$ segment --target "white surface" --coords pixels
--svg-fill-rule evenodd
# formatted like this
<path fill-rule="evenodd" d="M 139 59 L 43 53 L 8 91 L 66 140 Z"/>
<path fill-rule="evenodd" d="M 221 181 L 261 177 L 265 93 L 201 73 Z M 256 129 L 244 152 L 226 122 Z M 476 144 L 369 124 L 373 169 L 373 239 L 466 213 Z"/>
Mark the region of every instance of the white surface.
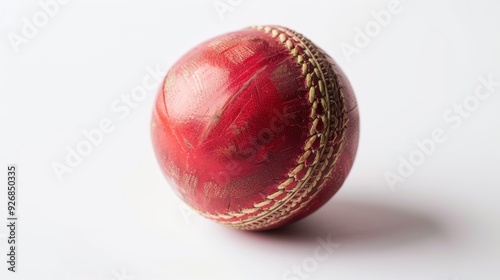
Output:
<path fill-rule="evenodd" d="M 212 1 L 74 1 L 61 6 L 57 14 L 16 52 L 8 40 L 10 32 L 20 33 L 24 17 L 30 18 L 41 9 L 37 1 L 0 1 L 1 40 L 0 97 L 0 183 L 6 186 L 6 164 L 16 163 L 19 170 L 19 251 L 18 274 L 7 272 L 4 260 L 0 266 L 0 279 L 144 280 L 163 279 L 281 279 L 295 265 L 312 265 L 319 238 L 331 237 L 339 246 L 306 275 L 307 279 L 388 280 L 500 279 L 500 161 L 500 87 L 459 125 L 442 119 L 445 112 L 471 95 L 480 83 L 478 77 L 491 75 L 495 81 L 500 81 L 499 1 L 401 1 L 403 10 L 349 61 L 340 48 L 343 42 L 353 44 L 357 26 L 362 29 L 373 19 L 370 12 L 386 9 L 389 1 L 228 1 L 235 6 L 219 18 Z M 206 220 L 187 210 L 167 185 L 154 159 L 149 136 L 149 122 L 156 88 L 126 116 L 110 108 L 122 105 L 120 98 L 142 83 L 148 68 L 160 67 L 164 72 L 188 49 L 213 36 L 255 24 L 278 24 L 290 27 L 306 35 L 333 56 L 349 76 L 358 97 L 362 123 L 362 136 L 356 163 L 344 187 L 327 206 L 308 218 L 282 231 L 267 233 L 248 233 L 231 230 Z M 96 128 L 104 118 L 113 121 L 114 129 L 74 170 L 59 181 L 51 166 L 54 161 L 64 163 L 67 146 L 74 147 L 83 140 L 82 130 Z M 384 177 L 385 172 L 397 172 L 399 154 L 406 157 L 417 148 L 413 141 L 430 137 L 434 128 L 442 128 L 447 138 L 405 181 L 391 188 Z M 6 227 L 0 228 L 0 254 L 6 256 Z M 4 225 L 6 190 L 2 187 L 0 202 L 0 216 Z M 302 279 L 290 274 L 287 279 Z"/>

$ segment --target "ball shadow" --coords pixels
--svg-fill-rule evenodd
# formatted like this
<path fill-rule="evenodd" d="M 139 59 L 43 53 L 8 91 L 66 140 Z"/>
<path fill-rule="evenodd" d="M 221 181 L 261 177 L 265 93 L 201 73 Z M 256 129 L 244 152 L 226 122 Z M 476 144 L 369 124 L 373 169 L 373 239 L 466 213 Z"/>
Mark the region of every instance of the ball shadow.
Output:
<path fill-rule="evenodd" d="M 387 246 L 417 242 L 425 239 L 442 237 L 445 233 L 443 226 L 431 216 L 423 212 L 417 212 L 416 210 L 393 205 L 386 205 L 380 202 L 361 200 L 348 200 L 336 198 L 311 216 L 288 226 L 274 230 L 250 233 L 258 239 L 262 239 L 274 242 L 292 242 L 298 244 L 316 242 L 319 237 L 325 238 L 330 235 L 332 240 L 343 245 L 364 246 Z"/>

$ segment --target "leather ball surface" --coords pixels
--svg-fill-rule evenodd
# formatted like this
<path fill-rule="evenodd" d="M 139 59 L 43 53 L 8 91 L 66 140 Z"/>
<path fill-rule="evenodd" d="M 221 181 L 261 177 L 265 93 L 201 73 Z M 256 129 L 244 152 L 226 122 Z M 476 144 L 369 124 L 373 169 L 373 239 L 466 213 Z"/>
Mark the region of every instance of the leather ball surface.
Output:
<path fill-rule="evenodd" d="M 347 78 L 331 57 L 302 35 L 290 29 L 278 26 L 259 26 L 221 35 L 196 46 L 177 61 L 167 74 L 158 93 L 152 119 L 152 142 L 160 166 L 170 184 L 185 202 L 205 217 L 234 228 L 248 230 L 260 230 L 276 228 L 309 215 L 327 202 L 340 189 L 352 166 L 358 145 L 359 125 L 357 105 L 352 88 Z"/>

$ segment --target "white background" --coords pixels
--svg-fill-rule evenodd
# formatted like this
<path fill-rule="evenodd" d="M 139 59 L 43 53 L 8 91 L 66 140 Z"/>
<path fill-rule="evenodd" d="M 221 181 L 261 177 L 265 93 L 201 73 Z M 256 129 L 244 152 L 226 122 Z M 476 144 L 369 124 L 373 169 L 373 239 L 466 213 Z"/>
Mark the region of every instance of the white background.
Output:
<path fill-rule="evenodd" d="M 34 35 L 16 47 L 9 41 L 13 33 L 23 36 L 24 17 L 33 22 L 32 17 L 43 10 L 37 1 L 0 1 L 0 177 L 1 183 L 0 218 L 6 217 L 6 166 L 13 163 L 18 165 L 18 273 L 6 272 L 7 228 L 0 223 L 0 279 L 142 280 L 165 279 L 282 279 L 407 280 L 500 279 L 500 110 L 500 86 L 458 124 L 442 118 L 455 105 L 471 99 L 483 76 L 500 82 L 500 1 L 400 1 L 402 11 L 392 15 L 390 22 L 370 38 L 370 43 L 351 56 L 344 55 L 342 45 L 349 44 L 356 48 L 355 36 L 375 19 L 372 13 L 387 9 L 388 1 L 146 1 L 88 1 L 74 0 L 60 7 Z M 265 233 L 251 233 L 232 230 L 211 222 L 189 211 L 168 186 L 156 163 L 150 142 L 149 124 L 156 88 L 148 91 L 144 100 L 136 103 L 127 116 L 112 111 L 113 104 L 123 106 L 119 98 L 141 85 L 150 68 L 165 72 L 185 51 L 214 36 L 256 24 L 280 24 L 304 34 L 332 55 L 349 76 L 357 95 L 361 117 L 361 141 L 355 165 L 341 191 L 324 207 L 306 219 L 282 230 Z M 59 181 L 53 169 L 54 162 L 65 163 L 68 147 L 73 149 L 85 139 L 81 131 L 95 128 L 105 119 L 112 121 L 114 128 L 93 151 Z M 401 159 L 419 151 L 415 141 L 429 138 L 436 127 L 442 129 L 446 137 L 404 181 L 390 187 L 385 178 L 386 171 L 397 174 Z M 317 238 L 327 239 L 329 235 L 339 246 L 324 260 L 314 260 L 314 251 L 319 245 Z M 295 265 L 308 271 L 302 277 L 288 273 Z M 230 9 L 218 13 L 213 4 L 229 3 Z"/>

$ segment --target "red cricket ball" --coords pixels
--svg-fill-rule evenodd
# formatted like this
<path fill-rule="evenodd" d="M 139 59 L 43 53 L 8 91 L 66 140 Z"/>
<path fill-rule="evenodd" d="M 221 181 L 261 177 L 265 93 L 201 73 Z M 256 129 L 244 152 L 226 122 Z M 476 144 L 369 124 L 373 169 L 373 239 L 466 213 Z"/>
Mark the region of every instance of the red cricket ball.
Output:
<path fill-rule="evenodd" d="M 356 100 L 348 79 L 331 57 L 302 35 L 290 29 L 278 26 L 259 26 L 222 35 L 204 42 L 187 53 L 169 70 L 159 91 L 152 119 L 152 137 L 154 149 L 161 168 L 174 189 L 183 200 L 203 216 L 234 228 L 248 230 L 261 230 L 279 227 L 309 215 L 323 205 L 339 190 L 350 170 L 356 154 L 359 134 L 359 120 Z"/>

